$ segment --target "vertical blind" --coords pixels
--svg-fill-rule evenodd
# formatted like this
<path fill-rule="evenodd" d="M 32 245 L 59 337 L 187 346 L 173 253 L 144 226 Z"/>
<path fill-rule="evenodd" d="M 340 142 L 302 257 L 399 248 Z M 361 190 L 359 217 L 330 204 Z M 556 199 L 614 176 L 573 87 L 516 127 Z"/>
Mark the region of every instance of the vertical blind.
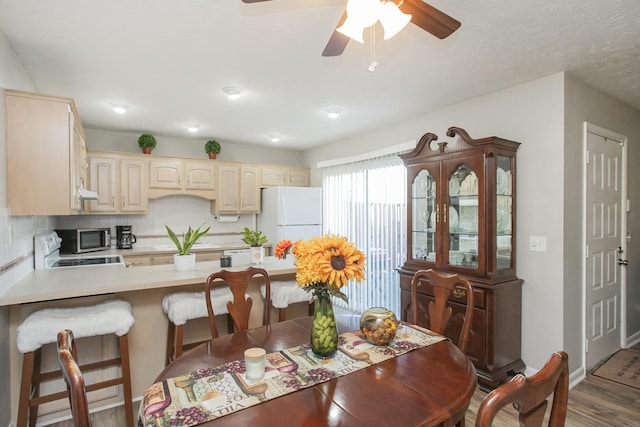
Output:
<path fill-rule="evenodd" d="M 366 279 L 359 283 L 349 283 L 343 290 L 349 298 L 349 305 L 338 299 L 334 300 L 335 305 L 359 313 L 371 307 L 386 307 L 399 314 L 400 304 L 399 276 L 396 270 L 406 259 L 406 203 L 405 196 L 406 174 L 404 165 L 399 157 L 394 155 L 358 162 L 323 168 L 324 228 L 327 233 L 345 236 L 364 252 L 367 258 Z"/>

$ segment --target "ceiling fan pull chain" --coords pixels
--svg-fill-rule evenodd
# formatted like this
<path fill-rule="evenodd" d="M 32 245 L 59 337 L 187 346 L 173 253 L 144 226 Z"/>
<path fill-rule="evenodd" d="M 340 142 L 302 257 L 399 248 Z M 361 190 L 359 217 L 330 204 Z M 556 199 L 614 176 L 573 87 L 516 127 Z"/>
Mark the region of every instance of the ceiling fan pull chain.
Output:
<path fill-rule="evenodd" d="M 378 64 L 376 61 L 375 56 L 375 25 L 370 26 L 371 40 L 371 44 L 370 55 L 371 61 L 369 66 L 368 69 L 371 73 L 375 71 Z"/>

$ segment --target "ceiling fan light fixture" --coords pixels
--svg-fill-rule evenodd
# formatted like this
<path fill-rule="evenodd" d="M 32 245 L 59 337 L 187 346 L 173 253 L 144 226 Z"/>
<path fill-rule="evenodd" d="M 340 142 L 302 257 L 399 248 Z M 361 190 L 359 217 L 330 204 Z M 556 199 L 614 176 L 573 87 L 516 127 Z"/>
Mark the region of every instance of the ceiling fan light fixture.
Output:
<path fill-rule="evenodd" d="M 387 1 L 380 6 L 380 21 L 384 29 L 384 40 L 390 39 L 398 33 L 410 22 L 412 15 L 403 13 L 393 1 Z"/>
<path fill-rule="evenodd" d="M 352 39 L 361 43 L 365 43 L 362 36 L 364 29 L 373 25 L 377 22 L 380 16 L 381 8 L 380 0 L 348 0 L 346 8 L 347 18 L 342 26 L 338 27 L 337 31 Z"/>

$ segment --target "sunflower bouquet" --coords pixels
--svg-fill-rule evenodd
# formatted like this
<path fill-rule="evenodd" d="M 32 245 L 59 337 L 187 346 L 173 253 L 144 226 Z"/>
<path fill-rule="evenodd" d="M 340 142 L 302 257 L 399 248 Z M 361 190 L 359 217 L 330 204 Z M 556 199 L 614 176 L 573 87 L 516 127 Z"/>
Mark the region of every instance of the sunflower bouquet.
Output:
<path fill-rule="evenodd" d="M 352 243 L 348 241 L 346 237 L 331 235 L 326 235 L 306 240 L 299 240 L 294 243 L 290 240 L 282 240 L 276 245 L 275 256 L 280 259 L 285 259 L 290 252 L 296 257 L 295 263 L 297 267 L 296 280 L 299 286 L 312 293 L 314 298 L 330 295 L 339 297 L 348 303 L 348 298 L 341 290 L 351 279 L 359 283 L 365 276 L 365 255 Z"/>

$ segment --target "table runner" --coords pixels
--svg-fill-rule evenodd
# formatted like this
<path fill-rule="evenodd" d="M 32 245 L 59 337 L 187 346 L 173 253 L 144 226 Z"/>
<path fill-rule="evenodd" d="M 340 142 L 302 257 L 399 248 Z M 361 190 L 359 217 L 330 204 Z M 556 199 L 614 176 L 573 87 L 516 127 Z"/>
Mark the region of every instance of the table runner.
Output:
<path fill-rule="evenodd" d="M 308 343 L 266 355 L 266 370 L 264 379 L 258 382 L 246 381 L 244 360 L 237 360 L 214 367 L 201 369 L 153 384 L 145 391 L 140 409 L 138 426 L 176 426 L 185 427 L 197 425 L 286 394 L 351 373 L 380 362 L 447 339 L 424 328 L 399 322 L 396 337 L 386 346 L 378 346 L 368 343 L 360 331 L 349 332 L 341 334 L 338 341 L 339 349 L 332 358 L 323 359 L 315 356 Z"/>

